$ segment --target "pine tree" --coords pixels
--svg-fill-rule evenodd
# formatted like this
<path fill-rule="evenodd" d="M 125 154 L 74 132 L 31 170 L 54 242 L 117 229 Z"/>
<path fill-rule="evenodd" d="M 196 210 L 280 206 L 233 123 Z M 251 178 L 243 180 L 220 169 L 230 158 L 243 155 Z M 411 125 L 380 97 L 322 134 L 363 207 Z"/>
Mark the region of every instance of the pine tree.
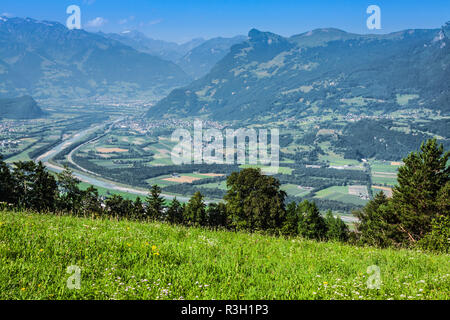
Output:
<path fill-rule="evenodd" d="M 101 214 L 103 210 L 99 198 L 98 190 L 96 189 L 92 186 L 88 187 L 83 193 L 83 195 L 81 203 L 81 212 L 86 215 L 92 215 L 97 216 Z"/>
<path fill-rule="evenodd" d="M 227 225 L 227 216 L 226 207 L 224 203 L 212 203 L 208 205 L 207 210 L 207 215 L 208 225 L 215 228 L 222 227 L 226 227 Z"/>
<path fill-rule="evenodd" d="M 32 200 L 32 209 L 33 209 L 39 212 L 46 211 L 54 211 L 58 192 L 57 191 L 57 184 L 55 179 L 46 169 L 42 162 L 39 162 L 35 168 L 34 175 L 33 186 L 31 194 Z"/>
<path fill-rule="evenodd" d="M 167 220 L 169 223 L 176 224 L 182 224 L 183 222 L 183 208 L 180 203 L 175 197 L 170 205 L 167 210 Z"/>
<path fill-rule="evenodd" d="M 445 188 L 450 179 L 450 167 L 446 167 L 449 159 L 450 152 L 445 152 L 442 144 L 438 145 L 436 139 L 431 139 L 421 145 L 420 152 L 414 152 L 409 155 L 403 160 L 405 165 L 399 168 L 398 177 L 398 186 L 394 187 L 393 192 L 392 205 L 399 219 L 398 227 L 404 236 L 404 243 L 413 243 L 425 236 L 425 234 L 431 231 L 431 221 L 439 216 L 442 208 L 448 207 L 449 198 L 447 198 L 447 204 L 443 203 L 439 203 L 439 199 L 442 194 L 441 188 Z"/>
<path fill-rule="evenodd" d="M 125 199 L 121 196 L 115 194 L 110 197 L 107 198 L 105 202 L 107 212 L 112 216 L 119 218 L 131 218 L 133 214 L 133 203 L 131 200 Z"/>
<path fill-rule="evenodd" d="M 10 204 L 14 204 L 16 202 L 16 198 L 14 192 L 14 180 L 13 178 L 10 170 L 6 163 L 3 160 L 3 158 L 0 154 L 0 202 L 5 202 Z"/>
<path fill-rule="evenodd" d="M 14 167 L 13 171 L 12 176 L 14 180 L 14 193 L 16 196 L 16 202 L 19 208 L 32 208 L 32 191 L 34 183 L 34 173 L 36 166 L 34 162 L 30 161 L 25 162 L 21 161 L 12 163 Z"/>
<path fill-rule="evenodd" d="M 382 247 L 390 246 L 396 244 L 402 237 L 397 226 L 399 222 L 398 217 L 395 213 L 389 200 L 383 192 L 379 192 L 363 209 L 352 212 L 358 219 L 356 226 L 359 242 L 363 244 L 367 244 Z"/>
<path fill-rule="evenodd" d="M 292 203 L 289 203 L 286 209 L 286 218 L 284 222 L 281 230 L 283 235 L 290 236 L 294 236 L 298 235 L 299 214 L 298 213 L 297 204 L 294 202 L 290 202 Z"/>
<path fill-rule="evenodd" d="M 189 225 L 205 226 L 207 221 L 206 216 L 206 206 L 203 200 L 203 196 L 200 192 L 196 192 L 191 198 L 186 206 L 184 211 L 185 215 L 185 218 Z"/>
<path fill-rule="evenodd" d="M 78 178 L 74 177 L 73 172 L 68 168 L 70 167 L 65 166 L 63 171 L 57 174 L 57 182 L 59 190 L 58 209 L 64 211 L 70 212 L 75 214 L 79 214 L 81 209 L 83 197 L 83 191 L 80 190 L 78 186 L 81 181 Z"/>
<path fill-rule="evenodd" d="M 137 197 L 134 202 L 133 207 L 133 218 L 138 220 L 142 220 L 145 219 L 146 215 L 145 209 L 140 197 Z"/>
<path fill-rule="evenodd" d="M 438 194 L 437 197 L 437 204 L 438 214 L 442 216 L 450 217 L 450 181 L 448 181 L 441 189 Z"/>
<path fill-rule="evenodd" d="M 163 217 L 165 206 L 165 201 L 163 197 L 161 197 L 161 190 L 159 186 L 157 185 L 153 185 L 148 196 L 146 200 L 147 202 L 147 208 L 146 212 L 148 217 L 153 220 L 155 221 L 157 220 L 161 220 Z"/>
<path fill-rule="evenodd" d="M 349 236 L 349 230 L 346 224 L 342 221 L 340 217 L 334 217 L 331 211 L 330 209 L 325 216 L 325 220 L 327 227 L 326 239 L 331 240 L 340 241 L 344 242 L 348 240 Z"/>
<path fill-rule="evenodd" d="M 298 233 L 303 237 L 310 239 L 321 240 L 325 240 L 326 238 L 327 227 L 324 218 L 320 214 L 320 212 L 315 203 L 306 200 L 298 205 L 299 219 Z"/>

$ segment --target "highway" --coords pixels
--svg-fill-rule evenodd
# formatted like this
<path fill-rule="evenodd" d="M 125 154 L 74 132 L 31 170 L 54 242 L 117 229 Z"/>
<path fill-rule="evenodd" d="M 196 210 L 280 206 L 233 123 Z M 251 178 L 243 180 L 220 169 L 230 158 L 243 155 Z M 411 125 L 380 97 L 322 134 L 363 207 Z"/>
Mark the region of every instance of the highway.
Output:
<path fill-rule="evenodd" d="M 130 186 L 126 186 L 120 185 L 113 181 L 103 178 L 98 174 L 81 167 L 73 161 L 72 156 L 76 151 L 82 147 L 99 139 L 98 136 L 77 147 L 68 154 L 68 161 L 74 165 L 76 169 L 73 171 L 73 175 L 81 181 L 95 186 L 117 191 L 119 191 L 134 194 L 141 196 L 148 196 L 148 190 L 140 189 Z M 35 161 L 37 162 L 42 161 L 45 166 L 50 170 L 59 173 L 65 169 L 61 166 L 49 161 L 60 152 L 68 148 L 73 144 L 78 142 L 87 136 L 97 131 L 107 128 L 102 135 L 110 131 L 114 123 L 121 121 L 122 119 L 112 121 L 108 121 L 99 125 L 96 125 L 75 134 L 71 137 L 65 140 L 45 153 L 37 157 Z M 167 200 L 173 200 L 176 196 L 164 194 L 160 195 Z M 176 198 L 182 202 L 190 201 L 188 197 L 177 196 Z M 210 201 L 204 201 L 207 203 Z"/>

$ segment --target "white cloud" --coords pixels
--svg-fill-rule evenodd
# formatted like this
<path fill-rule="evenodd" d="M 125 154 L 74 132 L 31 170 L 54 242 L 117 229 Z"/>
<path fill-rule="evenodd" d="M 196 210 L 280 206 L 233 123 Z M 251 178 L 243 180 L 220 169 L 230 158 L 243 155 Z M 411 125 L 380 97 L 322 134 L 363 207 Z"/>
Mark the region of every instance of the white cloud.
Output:
<path fill-rule="evenodd" d="M 3 12 L 5 13 L 0 14 L 0 16 L 9 18 L 13 17 L 13 14 L 7 12 Z"/>
<path fill-rule="evenodd" d="M 93 27 L 95 28 L 100 27 L 104 25 L 108 22 L 107 20 L 101 17 L 96 17 L 96 18 L 87 22 L 86 26 L 89 27 Z"/>
<path fill-rule="evenodd" d="M 162 19 L 159 19 L 151 21 L 150 20 L 149 25 L 155 25 L 160 23 L 164 20 Z"/>

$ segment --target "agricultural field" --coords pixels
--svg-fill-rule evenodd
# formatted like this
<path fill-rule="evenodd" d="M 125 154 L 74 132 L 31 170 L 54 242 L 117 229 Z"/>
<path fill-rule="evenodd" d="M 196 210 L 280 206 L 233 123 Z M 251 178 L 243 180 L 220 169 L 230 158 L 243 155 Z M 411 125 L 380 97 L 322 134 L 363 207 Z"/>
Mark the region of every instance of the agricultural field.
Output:
<path fill-rule="evenodd" d="M 395 186 L 397 183 L 397 173 L 398 169 L 402 164 L 402 162 L 382 161 L 373 161 L 370 163 L 371 171 L 371 176 L 373 185 L 389 187 Z"/>
<path fill-rule="evenodd" d="M 285 184 L 281 186 L 281 189 L 287 193 L 288 195 L 296 197 L 303 197 L 309 195 L 311 191 L 311 188 L 304 187 L 292 184 Z"/>
<path fill-rule="evenodd" d="M 332 242 L 322 243 L 297 238 L 287 239 L 262 235 L 171 226 L 166 224 L 79 218 L 67 216 L 38 215 L 21 212 L 0 211 L 0 299 L 46 299 L 50 300 L 79 299 L 119 300 L 124 299 L 162 300 L 185 299 L 201 300 L 242 299 L 294 299 L 306 300 L 325 299 L 351 299 L 410 300 L 447 299 L 450 288 L 450 265 L 446 254 L 430 254 L 413 250 L 381 249 L 354 246 Z M 66 286 L 72 273 L 66 273 L 69 266 L 78 267 L 81 271 L 80 289 L 72 290 Z M 379 289 L 368 289 L 369 266 L 379 267 L 381 283 Z"/>
<path fill-rule="evenodd" d="M 146 197 L 144 196 L 115 190 L 111 190 L 103 187 L 98 186 L 94 187 L 98 190 L 99 196 L 107 197 L 113 195 L 119 195 L 123 197 L 124 199 L 128 199 L 134 201 L 139 197 L 142 199 Z M 79 185 L 80 190 L 85 190 L 89 188 L 91 185 L 87 183 L 83 182 L 82 181 Z"/>
<path fill-rule="evenodd" d="M 0 153 L 6 160 L 6 162 L 11 163 L 17 161 L 28 161 L 34 159 L 56 144 L 61 142 L 81 130 L 95 123 L 99 123 L 108 118 L 104 115 L 93 115 L 88 112 L 80 112 L 75 116 L 70 112 L 58 112 L 52 113 L 45 117 L 40 119 L 26 120 L 0 120 Z"/>
<path fill-rule="evenodd" d="M 327 188 L 319 191 L 315 193 L 315 198 L 332 200 L 359 205 L 364 205 L 368 202 L 369 198 L 368 192 L 366 186 L 332 186 L 334 187 Z"/>
<path fill-rule="evenodd" d="M 214 177 L 214 174 L 187 173 L 179 174 L 175 173 L 171 175 L 165 175 L 150 179 L 146 180 L 149 186 L 155 185 L 155 184 L 161 187 L 185 183 L 191 183 L 195 181 L 199 181 L 213 177 Z M 225 175 L 221 174 L 217 176 L 221 177 Z"/>
<path fill-rule="evenodd" d="M 284 167 L 280 166 L 281 167 L 275 167 L 258 165 L 254 165 L 246 164 L 247 165 L 242 165 L 239 167 L 243 169 L 248 168 L 259 168 L 261 169 L 263 173 L 270 174 L 284 174 L 289 175 L 292 173 L 293 169 L 288 167 Z"/>

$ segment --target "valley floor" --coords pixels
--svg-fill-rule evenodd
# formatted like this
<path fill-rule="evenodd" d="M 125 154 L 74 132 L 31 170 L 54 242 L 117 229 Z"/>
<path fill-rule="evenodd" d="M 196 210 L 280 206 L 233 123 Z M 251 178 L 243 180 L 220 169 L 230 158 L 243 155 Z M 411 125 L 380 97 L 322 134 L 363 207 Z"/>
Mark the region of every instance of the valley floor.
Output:
<path fill-rule="evenodd" d="M 449 255 L 435 255 L 412 250 L 399 250 L 356 247 L 337 243 L 321 243 L 299 239 L 286 239 L 254 234 L 239 233 L 172 226 L 166 224 L 79 218 L 67 216 L 41 215 L 16 212 L 0 211 L 0 299 L 447 299 L 450 291 L 450 270 Z M 368 272 L 368 266 L 378 266 L 381 282 L 379 289 L 369 289 L 367 284 L 375 284 L 376 274 Z M 74 283 L 74 271 L 80 267 L 80 289 L 68 289 L 67 283 Z M 67 273 L 69 265 L 76 267 Z"/>

